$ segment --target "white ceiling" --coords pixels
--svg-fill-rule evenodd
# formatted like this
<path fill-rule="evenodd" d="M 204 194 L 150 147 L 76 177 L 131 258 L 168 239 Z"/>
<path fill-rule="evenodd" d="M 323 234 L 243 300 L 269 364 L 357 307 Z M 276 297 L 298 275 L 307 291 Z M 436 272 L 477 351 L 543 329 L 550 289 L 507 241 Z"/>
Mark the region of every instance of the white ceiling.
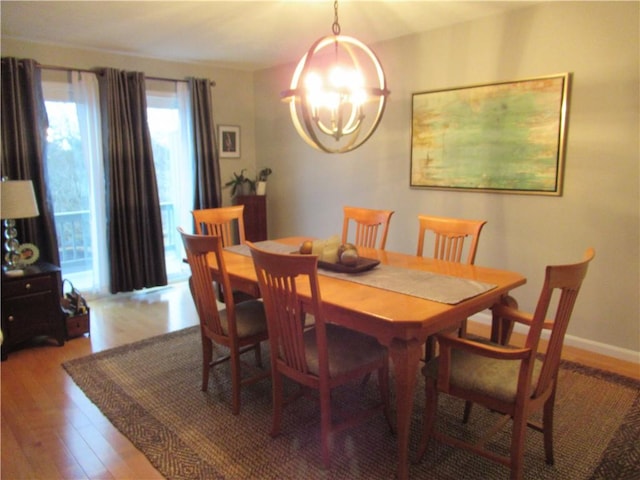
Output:
<path fill-rule="evenodd" d="M 11 38 L 162 59 L 204 63 L 245 70 L 255 70 L 298 60 L 317 38 L 331 34 L 334 13 L 333 0 L 231 1 L 17 1 L 1 0 L 0 5 L 2 38 Z M 471 20 L 536 3 L 527 1 L 412 1 L 390 0 L 384 1 L 340 0 L 338 13 L 342 34 L 355 37 L 368 44 Z"/>

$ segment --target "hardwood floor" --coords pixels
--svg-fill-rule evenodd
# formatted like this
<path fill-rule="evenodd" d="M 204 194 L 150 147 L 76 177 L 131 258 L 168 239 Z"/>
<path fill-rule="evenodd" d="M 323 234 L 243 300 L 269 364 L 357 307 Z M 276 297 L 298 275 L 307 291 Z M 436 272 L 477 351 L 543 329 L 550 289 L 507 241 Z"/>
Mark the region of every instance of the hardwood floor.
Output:
<path fill-rule="evenodd" d="M 61 366 L 64 361 L 197 324 L 197 316 L 187 287 L 184 283 L 162 289 L 129 295 L 122 295 L 90 301 L 91 315 L 91 336 L 72 339 L 61 348 L 48 340 L 9 354 L 7 361 L 1 363 L 1 479 L 158 479 L 163 478 L 128 440 L 118 432 L 73 382 Z M 637 365 L 566 347 L 562 355 L 568 359 L 640 379 L 640 370 Z M 478 332 L 487 328 L 470 322 L 469 332 Z"/>
<path fill-rule="evenodd" d="M 197 316 L 186 283 L 178 286 L 130 295 L 123 295 L 91 301 L 91 336 L 69 340 L 63 347 L 47 342 L 11 353 L 1 365 L 1 475 L 2 479 L 158 479 L 163 478 L 131 443 L 115 429 L 74 383 L 61 366 L 63 362 L 110 348 L 197 324 Z"/>

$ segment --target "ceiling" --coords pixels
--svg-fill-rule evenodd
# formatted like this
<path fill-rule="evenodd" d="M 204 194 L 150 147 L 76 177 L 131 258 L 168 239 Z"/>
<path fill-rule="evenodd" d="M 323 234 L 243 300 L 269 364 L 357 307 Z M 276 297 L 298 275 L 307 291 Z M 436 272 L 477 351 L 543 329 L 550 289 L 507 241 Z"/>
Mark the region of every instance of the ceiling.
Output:
<path fill-rule="evenodd" d="M 202 63 L 250 71 L 297 61 L 317 38 L 331 34 L 335 11 L 331 0 L 231 1 L 20 1 L 1 0 L 0 5 L 2 37 L 161 59 Z M 341 0 L 338 7 L 339 21 L 342 34 L 355 37 L 368 44 L 442 27 L 531 5 L 537 2 L 521 1 L 388 1 Z"/>

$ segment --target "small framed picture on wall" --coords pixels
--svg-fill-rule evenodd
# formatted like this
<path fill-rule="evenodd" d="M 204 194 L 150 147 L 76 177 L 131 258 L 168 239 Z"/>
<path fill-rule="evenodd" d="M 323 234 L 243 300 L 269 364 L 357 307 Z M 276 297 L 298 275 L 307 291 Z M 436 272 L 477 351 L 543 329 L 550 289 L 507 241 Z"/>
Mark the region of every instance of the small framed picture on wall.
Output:
<path fill-rule="evenodd" d="M 218 141 L 220 158 L 240 158 L 240 126 L 230 126 L 220 125 L 218 128 Z"/>

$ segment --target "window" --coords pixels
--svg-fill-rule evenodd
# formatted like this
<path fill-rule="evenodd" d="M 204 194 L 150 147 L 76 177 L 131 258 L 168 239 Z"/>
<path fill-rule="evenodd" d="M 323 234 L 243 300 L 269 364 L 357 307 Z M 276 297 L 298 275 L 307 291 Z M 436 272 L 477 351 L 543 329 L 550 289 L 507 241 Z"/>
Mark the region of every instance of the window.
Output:
<path fill-rule="evenodd" d="M 184 252 L 177 228 L 182 227 L 186 232 L 191 232 L 193 223 L 191 212 L 193 206 L 194 192 L 193 188 L 194 180 L 189 129 L 189 97 L 187 85 L 182 82 L 147 81 L 147 114 L 152 143 L 162 217 L 167 273 L 170 279 L 186 278 L 189 272 L 188 267 L 183 261 Z"/>
<path fill-rule="evenodd" d="M 51 72 L 46 76 L 43 72 L 43 89 L 49 124 L 45 165 L 48 184 L 51 192 L 63 277 L 71 280 L 81 291 L 94 294 L 102 294 L 108 292 L 108 282 L 104 182 L 100 128 L 98 84 L 95 74 L 83 72 Z"/>
<path fill-rule="evenodd" d="M 44 70 L 43 75 L 43 89 L 49 122 L 45 167 L 52 198 L 63 277 L 70 279 L 77 288 L 88 294 L 106 294 L 109 289 L 104 181 L 97 78 L 95 74 L 84 72 L 61 72 Z M 165 251 L 169 281 L 184 279 L 188 274 L 188 266 L 183 263 L 183 251 L 176 227 L 181 226 L 188 231 L 192 230 L 191 212 L 193 201 L 193 169 L 190 150 L 188 126 L 188 92 L 186 84 L 173 82 L 150 82 L 147 86 L 148 120 L 152 140 L 162 216 Z"/>

